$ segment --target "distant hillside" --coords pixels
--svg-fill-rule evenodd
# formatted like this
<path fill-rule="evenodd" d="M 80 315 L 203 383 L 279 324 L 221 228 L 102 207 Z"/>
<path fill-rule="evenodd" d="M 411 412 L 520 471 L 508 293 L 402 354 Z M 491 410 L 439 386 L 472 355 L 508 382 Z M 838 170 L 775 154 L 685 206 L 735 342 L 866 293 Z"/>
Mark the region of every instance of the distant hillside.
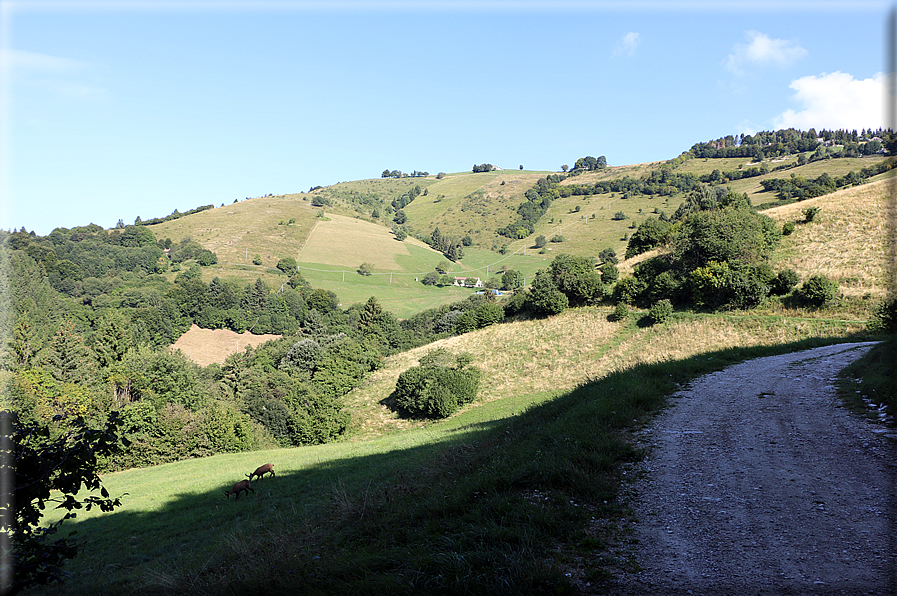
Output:
<path fill-rule="evenodd" d="M 884 297 L 888 288 L 888 278 L 896 272 L 888 269 L 887 251 L 895 230 L 891 227 L 897 219 L 893 197 L 894 175 L 887 178 L 820 197 L 769 209 L 764 212 L 780 223 L 804 221 L 803 210 L 810 207 L 818 207 L 821 211 L 811 224 L 797 225 L 794 233 L 783 238 L 782 244 L 776 254 L 777 266 L 793 268 L 803 279 L 815 274 L 821 274 L 839 282 L 841 294 L 858 298 L 867 295 L 876 298 Z"/>
<path fill-rule="evenodd" d="M 218 264 L 203 271 L 206 282 L 215 276 L 247 284 L 259 277 L 272 286 L 284 282 L 275 266 L 282 257 L 296 258 L 303 276 L 316 286 L 334 291 L 345 304 L 362 301 L 373 294 L 400 317 L 459 298 L 456 289 L 424 287 L 418 279 L 446 259 L 414 237 L 427 238 L 436 227 L 443 236 L 469 241 L 462 259 L 449 267 L 453 273 L 484 278 L 499 274 L 502 267 L 518 269 L 529 278 L 559 253 L 594 257 L 608 247 L 623 256 L 630 236 L 645 219 L 675 212 L 688 193 L 683 189 L 658 180 L 672 179 L 708 180 L 747 195 L 755 205 L 770 206 L 781 203 L 773 192 L 764 191 L 761 182 L 795 176 L 813 179 L 825 173 L 834 178 L 881 163 L 886 157 L 880 154 L 832 159 L 840 149 L 832 147 L 824 160 L 812 152 L 764 157 L 756 162 L 754 157 L 697 158 L 686 153 L 668 161 L 615 166 L 572 174 L 510 170 L 453 173 L 416 177 L 372 179 L 344 182 L 302 193 L 255 198 L 189 215 L 151 227 L 157 238 L 177 241 L 188 236 L 218 254 Z M 526 201 L 525 193 L 551 173 L 563 177 L 558 189 L 610 181 L 635 181 L 634 191 L 565 196 L 561 191 L 535 225 L 535 232 L 524 238 L 508 238 L 497 232 L 518 218 L 518 207 Z M 399 210 L 409 235 L 402 243 L 392 235 Z M 362 277 L 356 273 L 362 262 L 373 266 L 372 276 Z M 535 245 L 540 235 L 547 241 L 544 250 Z"/>

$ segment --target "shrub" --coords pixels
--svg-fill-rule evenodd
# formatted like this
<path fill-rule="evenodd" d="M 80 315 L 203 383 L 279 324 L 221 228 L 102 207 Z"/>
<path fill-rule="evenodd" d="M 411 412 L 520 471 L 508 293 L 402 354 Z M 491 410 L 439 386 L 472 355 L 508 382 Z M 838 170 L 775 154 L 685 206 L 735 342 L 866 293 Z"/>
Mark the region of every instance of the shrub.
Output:
<path fill-rule="evenodd" d="M 448 417 L 464 405 L 474 400 L 478 389 L 481 373 L 477 368 L 469 366 L 470 357 L 466 354 L 458 355 L 451 364 L 452 356 L 446 349 L 433 350 L 422 358 L 420 366 L 410 368 L 399 375 L 394 393 L 397 406 L 405 410 L 411 415 L 438 418 Z"/>
<path fill-rule="evenodd" d="M 794 222 L 786 222 L 783 226 L 782 231 L 782 235 L 785 236 L 789 235 L 793 233 L 796 227 Z"/>
<path fill-rule="evenodd" d="M 601 276 L 601 282 L 605 284 L 613 284 L 619 279 L 620 275 L 619 270 L 614 263 L 608 261 L 600 265 L 598 269 Z"/>
<path fill-rule="evenodd" d="M 458 316 L 454 329 L 455 334 L 465 334 L 478 328 L 478 319 L 476 313 L 473 311 L 466 311 Z"/>
<path fill-rule="evenodd" d="M 525 291 L 518 290 L 507 300 L 502 303 L 504 310 L 505 317 L 510 317 L 515 315 L 522 311 L 526 307 L 528 293 Z"/>
<path fill-rule="evenodd" d="M 443 333 L 454 333 L 458 320 L 463 313 L 459 310 L 453 310 L 444 314 L 434 325 L 434 332 L 438 334 Z"/>
<path fill-rule="evenodd" d="M 670 226 L 669 223 L 658 218 L 647 218 L 638 228 L 629 239 L 625 255 L 627 259 L 652 249 L 663 244 L 668 239 Z"/>
<path fill-rule="evenodd" d="M 897 332 L 897 297 L 893 297 L 884 301 L 877 306 L 868 325 L 869 330 L 875 332 L 880 332 L 893 333 Z"/>
<path fill-rule="evenodd" d="M 639 299 L 641 295 L 646 289 L 646 285 L 643 281 L 639 280 L 634 277 L 626 277 L 619 280 L 614 287 L 612 295 L 614 302 L 622 302 L 628 304 L 633 304 Z"/>
<path fill-rule="evenodd" d="M 682 300 L 687 295 L 687 288 L 684 280 L 679 275 L 672 271 L 663 271 L 657 275 L 650 281 L 648 292 L 650 298 L 656 301 L 664 298 L 677 302 Z"/>
<path fill-rule="evenodd" d="M 502 322 L 504 318 L 504 310 L 502 306 L 494 302 L 490 302 L 479 305 L 474 312 L 477 322 L 477 327 L 481 328 Z"/>
<path fill-rule="evenodd" d="M 543 315 L 548 316 L 561 313 L 569 306 L 569 299 L 563 292 L 558 289 L 549 272 L 540 269 L 537 273 L 529 289 L 526 302 L 527 308 L 537 315 Z"/>
<path fill-rule="evenodd" d="M 820 211 L 820 207 L 809 207 L 802 210 L 806 222 L 812 222 L 816 217 Z"/>
<path fill-rule="evenodd" d="M 610 263 L 615 265 L 619 263 L 619 259 L 617 258 L 616 251 L 612 248 L 608 247 L 599 252 L 598 259 L 603 263 Z"/>
<path fill-rule="evenodd" d="M 781 233 L 773 220 L 765 215 L 756 213 L 746 209 L 728 207 L 720 210 L 697 212 L 689 215 L 683 223 L 674 241 L 674 260 L 679 268 L 689 271 L 702 267 L 707 267 L 713 260 L 718 263 L 739 261 L 747 263 L 759 262 L 769 256 L 781 238 Z"/>
<path fill-rule="evenodd" d="M 627 319 L 630 315 L 630 311 L 628 305 L 622 302 L 621 302 L 616 305 L 611 317 L 612 321 L 623 321 Z"/>
<path fill-rule="evenodd" d="M 837 282 L 830 280 L 822 274 L 812 275 L 798 290 L 798 298 L 805 304 L 810 306 L 821 307 L 827 303 L 832 301 L 837 297 L 839 288 Z"/>
<path fill-rule="evenodd" d="M 799 283 L 800 279 L 799 275 L 792 269 L 785 269 L 778 273 L 771 283 L 771 293 L 774 295 L 778 295 L 782 296 L 787 294 Z"/>
<path fill-rule="evenodd" d="M 769 286 L 765 281 L 765 277 L 759 267 L 748 267 L 735 270 L 728 280 L 728 287 L 729 297 L 727 304 L 733 307 L 745 309 L 757 306 L 769 295 Z"/>
<path fill-rule="evenodd" d="M 280 259 L 276 265 L 276 268 L 283 272 L 288 274 L 297 271 L 297 263 L 295 259 L 291 257 L 286 257 Z"/>
<path fill-rule="evenodd" d="M 673 309 L 671 301 L 667 299 L 663 299 L 656 302 L 649 310 L 649 317 L 653 324 L 659 324 L 664 322 L 673 314 Z"/>

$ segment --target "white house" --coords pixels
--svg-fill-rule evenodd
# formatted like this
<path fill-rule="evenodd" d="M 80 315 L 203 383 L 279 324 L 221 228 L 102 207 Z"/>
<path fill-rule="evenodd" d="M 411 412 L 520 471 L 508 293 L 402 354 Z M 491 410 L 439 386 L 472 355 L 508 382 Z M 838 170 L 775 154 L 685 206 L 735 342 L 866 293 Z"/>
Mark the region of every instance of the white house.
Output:
<path fill-rule="evenodd" d="M 484 287 L 484 283 L 478 278 L 455 277 L 454 280 L 453 285 L 457 286 L 466 287 L 470 287 L 479 288 Z"/>

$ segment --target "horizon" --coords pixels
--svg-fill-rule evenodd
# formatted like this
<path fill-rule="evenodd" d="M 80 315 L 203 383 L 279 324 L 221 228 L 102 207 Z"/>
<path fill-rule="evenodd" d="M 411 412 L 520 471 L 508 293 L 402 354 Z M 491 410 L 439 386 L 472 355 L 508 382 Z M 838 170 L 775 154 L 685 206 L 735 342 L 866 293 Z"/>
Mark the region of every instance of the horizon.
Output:
<path fill-rule="evenodd" d="M 270 2 L 199 2 L 184 6 L 165 2 L 2 2 L 2 136 L 0 228 L 47 234 L 54 228 L 97 224 L 105 228 L 211 204 L 217 206 L 252 197 L 307 192 L 311 187 L 379 177 L 383 170 L 460 173 L 485 162 L 510 170 L 559 171 L 584 156 L 606 156 L 609 166 L 670 160 L 701 141 L 782 128 L 857 129 L 893 128 L 886 115 L 886 23 L 893 9 L 888 3 L 757 2 L 721 7 L 706 2 L 666 5 L 641 1 L 624 7 L 611 2 L 491 2 L 483 4 L 439 2 Z"/>

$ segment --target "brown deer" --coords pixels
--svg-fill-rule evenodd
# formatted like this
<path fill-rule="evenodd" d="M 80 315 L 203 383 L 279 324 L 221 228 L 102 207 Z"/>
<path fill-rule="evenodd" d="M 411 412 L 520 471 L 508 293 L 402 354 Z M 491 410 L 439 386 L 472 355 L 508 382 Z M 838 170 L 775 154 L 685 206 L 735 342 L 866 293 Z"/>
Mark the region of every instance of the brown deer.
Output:
<path fill-rule="evenodd" d="M 251 486 L 250 480 L 243 480 L 236 483 L 230 491 L 225 491 L 225 496 L 227 500 L 231 494 L 236 494 L 236 500 L 238 500 L 241 492 L 246 491 L 247 495 L 250 490 L 254 493 L 254 489 Z"/>
<path fill-rule="evenodd" d="M 270 473 L 274 477 L 276 476 L 274 470 L 272 463 L 268 463 L 259 467 L 252 473 L 247 476 L 250 481 L 252 480 L 253 476 L 255 476 L 260 480 L 266 473 Z"/>

